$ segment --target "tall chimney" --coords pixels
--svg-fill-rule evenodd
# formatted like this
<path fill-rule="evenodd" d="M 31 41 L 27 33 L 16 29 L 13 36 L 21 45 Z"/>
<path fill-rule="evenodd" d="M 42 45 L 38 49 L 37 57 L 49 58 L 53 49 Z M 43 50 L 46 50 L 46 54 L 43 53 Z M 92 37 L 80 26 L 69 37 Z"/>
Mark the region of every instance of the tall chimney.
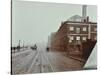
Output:
<path fill-rule="evenodd" d="M 87 22 L 87 5 L 82 5 L 82 22 Z"/>
<path fill-rule="evenodd" d="M 86 18 L 87 14 L 87 5 L 83 5 L 82 8 L 82 17 Z"/>

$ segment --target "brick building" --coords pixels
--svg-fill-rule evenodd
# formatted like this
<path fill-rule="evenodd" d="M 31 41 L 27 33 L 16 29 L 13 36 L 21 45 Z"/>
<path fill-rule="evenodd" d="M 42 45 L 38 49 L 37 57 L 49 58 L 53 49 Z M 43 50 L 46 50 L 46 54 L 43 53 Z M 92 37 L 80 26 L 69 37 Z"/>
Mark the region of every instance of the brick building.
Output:
<path fill-rule="evenodd" d="M 83 11 L 82 16 L 82 17 L 78 15 L 75 15 L 70 18 L 66 21 L 61 23 L 61 25 L 59 29 L 55 34 L 52 39 L 53 39 L 51 42 L 51 51 L 64 51 L 68 53 L 66 54 L 74 55 L 72 54 L 77 55 L 82 55 L 84 53 L 83 48 L 84 47 L 83 44 L 84 42 L 88 42 L 88 40 L 95 41 L 97 40 L 97 23 L 95 22 L 91 22 L 90 23 L 89 18 L 90 17 L 86 16 L 86 7 L 84 4 L 82 11 Z"/>

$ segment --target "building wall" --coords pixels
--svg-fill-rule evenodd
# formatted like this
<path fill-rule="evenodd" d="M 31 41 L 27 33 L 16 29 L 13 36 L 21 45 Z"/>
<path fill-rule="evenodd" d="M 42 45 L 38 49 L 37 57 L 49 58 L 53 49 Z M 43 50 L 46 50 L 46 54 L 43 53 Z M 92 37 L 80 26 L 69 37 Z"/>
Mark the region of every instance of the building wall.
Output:
<path fill-rule="evenodd" d="M 56 51 L 66 51 L 66 45 L 67 43 L 66 44 L 67 40 L 66 42 L 67 38 L 66 32 L 67 33 L 66 29 L 66 25 L 62 24 L 58 31 L 56 33 L 53 40 L 52 42 L 51 40 L 52 44 L 51 42 L 52 47 L 51 45 L 51 50 Z"/>
<path fill-rule="evenodd" d="M 97 29 L 96 23 L 91 23 L 87 22 L 89 23 L 79 22 L 65 22 L 61 24 L 61 26 L 58 31 L 57 31 L 51 44 L 52 45 L 51 48 L 53 51 L 63 51 L 74 54 L 75 53 L 76 55 L 75 51 L 76 52 L 80 51 L 80 55 L 82 52 L 82 43 L 87 41 L 89 37 L 89 33 L 90 35 L 90 40 L 91 38 L 93 42 L 94 40 L 95 42 L 97 35 L 96 27 Z M 70 28 L 70 27 L 73 27 L 71 31 Z M 89 24 L 91 26 L 89 30 Z M 80 44 L 80 49 L 78 45 L 78 44 Z M 80 37 L 79 40 L 76 38 Z M 77 28 L 79 28 L 78 32 L 77 29 Z M 72 39 L 72 41 L 69 40 Z M 90 34 L 89 32 L 90 30 Z M 74 38 L 71 38 L 72 37 Z"/>

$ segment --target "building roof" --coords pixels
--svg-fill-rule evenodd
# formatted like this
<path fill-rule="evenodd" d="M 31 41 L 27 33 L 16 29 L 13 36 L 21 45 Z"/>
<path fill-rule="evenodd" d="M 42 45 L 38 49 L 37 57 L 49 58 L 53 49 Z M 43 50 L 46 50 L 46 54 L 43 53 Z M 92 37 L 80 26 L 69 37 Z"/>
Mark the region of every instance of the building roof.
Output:
<path fill-rule="evenodd" d="M 88 20 L 89 21 L 84 22 L 84 19 L 87 20 L 87 18 L 89 19 L 89 17 L 82 17 L 82 16 L 77 15 L 73 15 L 73 16 L 68 19 L 68 20 L 63 22 L 62 24 L 68 23 L 66 24 L 70 23 L 73 24 L 71 23 L 76 24 L 94 24 L 94 25 L 98 23 L 96 22 L 91 22 Z"/>
<path fill-rule="evenodd" d="M 78 15 L 74 15 L 67 20 L 69 21 L 76 21 L 81 22 L 83 18 L 84 17 L 82 17 Z"/>

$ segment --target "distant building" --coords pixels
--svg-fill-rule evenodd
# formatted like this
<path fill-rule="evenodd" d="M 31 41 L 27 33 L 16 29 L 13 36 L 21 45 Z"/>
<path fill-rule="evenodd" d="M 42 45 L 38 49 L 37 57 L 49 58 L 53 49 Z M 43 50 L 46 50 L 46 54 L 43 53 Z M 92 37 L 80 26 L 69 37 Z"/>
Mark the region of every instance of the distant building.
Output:
<path fill-rule="evenodd" d="M 56 32 L 53 32 L 53 34 L 52 32 L 50 36 L 48 36 L 48 46 L 50 49 L 50 50 L 54 51 L 54 47 L 53 49 L 55 42 L 54 44 L 55 36 Z"/>

